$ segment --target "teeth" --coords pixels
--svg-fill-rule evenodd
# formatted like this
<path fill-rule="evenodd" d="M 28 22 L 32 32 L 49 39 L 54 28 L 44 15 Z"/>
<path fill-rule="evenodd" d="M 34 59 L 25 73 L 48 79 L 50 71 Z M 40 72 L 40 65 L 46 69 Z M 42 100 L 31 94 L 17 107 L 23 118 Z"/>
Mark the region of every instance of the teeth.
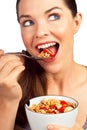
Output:
<path fill-rule="evenodd" d="M 48 47 L 56 45 L 56 43 L 50 43 L 48 44 L 39 45 L 38 48 L 39 49 L 41 49 L 48 48 Z"/>

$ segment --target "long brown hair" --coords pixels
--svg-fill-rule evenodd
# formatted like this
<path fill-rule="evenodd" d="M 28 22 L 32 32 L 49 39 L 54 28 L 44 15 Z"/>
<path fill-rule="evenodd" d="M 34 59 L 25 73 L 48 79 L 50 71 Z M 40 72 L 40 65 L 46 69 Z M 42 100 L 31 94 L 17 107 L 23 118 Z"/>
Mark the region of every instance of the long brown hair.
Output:
<path fill-rule="evenodd" d="M 28 124 L 25 112 L 25 108 L 24 107 L 26 103 L 29 104 L 29 99 L 33 97 L 44 95 L 46 95 L 46 78 L 44 69 L 34 60 L 30 60 L 26 58 L 25 59 L 25 70 L 22 74 L 20 78 L 19 83 L 22 88 L 23 93 L 22 98 L 20 102 L 17 114 L 15 125 L 21 126 L 21 127 L 25 128 Z"/>

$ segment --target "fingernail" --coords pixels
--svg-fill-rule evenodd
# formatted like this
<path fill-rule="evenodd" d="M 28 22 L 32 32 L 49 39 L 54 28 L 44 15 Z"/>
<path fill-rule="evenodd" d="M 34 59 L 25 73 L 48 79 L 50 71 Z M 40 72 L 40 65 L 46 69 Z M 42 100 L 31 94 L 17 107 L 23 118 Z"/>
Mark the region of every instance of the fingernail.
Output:
<path fill-rule="evenodd" d="M 52 125 L 48 125 L 48 130 L 53 130 L 54 126 Z"/>

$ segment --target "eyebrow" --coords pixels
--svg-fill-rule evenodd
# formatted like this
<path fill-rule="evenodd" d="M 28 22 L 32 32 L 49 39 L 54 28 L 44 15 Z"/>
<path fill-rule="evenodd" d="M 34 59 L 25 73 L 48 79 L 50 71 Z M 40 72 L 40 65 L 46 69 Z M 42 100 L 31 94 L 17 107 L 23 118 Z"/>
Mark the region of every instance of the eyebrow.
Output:
<path fill-rule="evenodd" d="M 62 8 L 58 7 L 54 7 L 50 9 L 45 12 L 46 14 L 50 12 L 55 9 L 62 10 Z"/>
<path fill-rule="evenodd" d="M 59 9 L 62 10 L 62 8 L 58 7 L 54 7 L 50 9 L 45 11 L 45 15 L 46 14 L 50 12 L 55 9 Z M 30 18 L 31 16 L 30 15 L 26 15 L 22 14 L 19 18 L 19 22 L 21 18 Z"/>
<path fill-rule="evenodd" d="M 21 15 L 19 18 L 19 22 L 21 18 L 30 18 L 32 16 L 28 15 L 23 15 L 25 14 Z"/>

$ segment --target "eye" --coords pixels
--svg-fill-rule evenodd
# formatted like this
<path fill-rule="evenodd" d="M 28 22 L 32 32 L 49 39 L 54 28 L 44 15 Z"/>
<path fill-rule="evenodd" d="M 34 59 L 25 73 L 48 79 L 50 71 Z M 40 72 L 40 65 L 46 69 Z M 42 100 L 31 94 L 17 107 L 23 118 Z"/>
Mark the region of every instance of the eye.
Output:
<path fill-rule="evenodd" d="M 49 20 L 54 21 L 59 19 L 61 17 L 57 14 L 52 14 L 49 16 Z"/>
<path fill-rule="evenodd" d="M 23 26 L 26 27 L 31 26 L 35 23 L 31 20 L 27 20 L 23 22 Z"/>

